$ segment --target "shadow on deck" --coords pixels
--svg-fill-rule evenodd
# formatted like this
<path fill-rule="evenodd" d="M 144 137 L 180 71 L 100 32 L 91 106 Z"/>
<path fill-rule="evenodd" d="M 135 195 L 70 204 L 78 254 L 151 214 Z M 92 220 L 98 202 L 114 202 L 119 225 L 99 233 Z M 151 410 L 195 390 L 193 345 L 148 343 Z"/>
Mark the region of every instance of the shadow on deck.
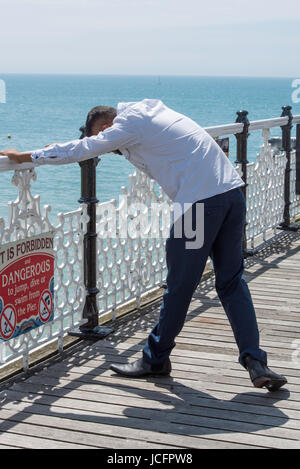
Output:
<path fill-rule="evenodd" d="M 214 289 L 214 280 L 212 276 L 203 280 L 194 295 L 185 324 L 171 357 L 173 369 L 171 377 L 164 378 L 130 379 L 122 378 L 108 369 L 111 362 L 121 363 L 138 358 L 147 335 L 156 321 L 161 301 L 157 301 L 140 311 L 118 321 L 116 331 L 103 341 L 79 343 L 61 359 L 55 359 L 24 378 L 17 380 L 1 392 L 0 447 L 39 448 L 151 448 L 300 448 L 300 233 L 283 233 L 276 242 L 260 251 L 255 257 L 247 259 L 245 276 L 254 299 L 261 336 L 261 345 L 268 353 L 269 363 L 274 370 L 287 376 L 289 382 L 283 390 L 271 394 L 264 390 L 254 390 L 247 373 L 237 362 L 237 349 L 230 326 Z"/>

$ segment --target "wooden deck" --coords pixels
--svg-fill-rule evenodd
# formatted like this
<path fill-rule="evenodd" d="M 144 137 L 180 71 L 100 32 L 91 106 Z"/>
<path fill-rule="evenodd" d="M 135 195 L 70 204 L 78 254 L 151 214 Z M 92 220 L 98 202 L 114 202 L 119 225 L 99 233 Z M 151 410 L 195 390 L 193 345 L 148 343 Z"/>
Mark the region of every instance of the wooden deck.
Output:
<path fill-rule="evenodd" d="M 247 261 L 246 277 L 255 303 L 261 336 L 261 344 L 268 352 L 270 366 L 276 371 L 287 375 L 289 383 L 283 390 L 273 393 L 253 388 L 247 373 L 237 362 L 237 349 L 227 319 L 214 290 L 214 281 L 212 277 L 202 282 L 194 296 L 184 328 L 177 340 L 177 345 L 172 354 L 173 373 L 171 377 L 129 380 L 116 375 L 108 369 L 111 362 L 125 362 L 139 357 L 146 336 L 157 318 L 160 301 L 153 304 L 141 312 L 121 321 L 116 332 L 103 341 L 79 344 L 62 359 L 53 360 L 36 373 L 12 384 L 1 392 L 0 435 L 0 448 L 109 448 L 114 449 L 165 448 L 171 450 L 175 448 L 300 448 L 300 233 L 283 234 L 280 240 Z"/>

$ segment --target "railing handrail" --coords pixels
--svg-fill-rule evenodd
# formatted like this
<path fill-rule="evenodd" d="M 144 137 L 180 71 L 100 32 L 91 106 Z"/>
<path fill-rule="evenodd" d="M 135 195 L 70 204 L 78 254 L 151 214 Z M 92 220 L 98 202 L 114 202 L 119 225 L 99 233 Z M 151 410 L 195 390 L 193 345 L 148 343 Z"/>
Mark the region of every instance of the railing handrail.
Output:
<path fill-rule="evenodd" d="M 292 123 L 295 124 L 300 124 L 300 115 L 295 115 L 297 116 L 293 116 L 293 118 Z"/>
<path fill-rule="evenodd" d="M 11 162 L 8 157 L 0 155 L 0 172 L 4 172 L 14 170 L 22 170 L 35 168 L 37 165 L 33 163 L 26 163 L 20 164 Z"/>
<path fill-rule="evenodd" d="M 213 137 L 218 137 L 226 135 L 234 135 L 242 132 L 244 127 L 243 124 L 239 123 L 231 123 L 233 124 L 228 124 L 216 126 L 208 127 L 204 127 L 204 130 L 208 133 Z"/>
<path fill-rule="evenodd" d="M 244 130 L 244 125 L 240 123 L 232 123 L 221 125 L 208 127 L 204 127 L 204 130 L 208 132 L 212 137 L 219 137 L 227 135 L 235 135 L 240 133 Z M 275 117 L 277 118 L 265 119 L 261 120 L 251 121 L 249 126 L 249 130 L 260 130 L 268 128 L 279 127 L 286 125 L 288 122 L 288 117 Z M 31 169 L 39 165 L 33 163 L 29 163 L 19 164 L 11 162 L 7 157 L 0 155 L 0 172 L 3 172 L 13 170 L 20 170 Z M 300 124 L 300 114 L 293 117 L 292 124 Z"/>

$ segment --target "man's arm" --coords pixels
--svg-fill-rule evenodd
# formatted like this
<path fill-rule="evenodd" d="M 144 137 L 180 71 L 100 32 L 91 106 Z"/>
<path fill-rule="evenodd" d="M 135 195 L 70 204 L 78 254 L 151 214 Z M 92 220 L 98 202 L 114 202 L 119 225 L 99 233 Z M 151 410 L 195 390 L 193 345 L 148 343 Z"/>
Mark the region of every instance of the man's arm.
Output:
<path fill-rule="evenodd" d="M 65 164 L 92 158 L 102 154 L 116 151 L 123 146 L 129 146 L 138 143 L 138 135 L 134 127 L 130 128 L 126 126 L 117 123 L 95 136 L 79 139 L 62 144 L 55 144 L 51 145 L 46 148 L 32 151 L 20 152 L 15 149 L 10 149 L 0 152 L 0 155 L 6 156 L 13 161 L 18 163 L 31 162 L 38 164 Z"/>

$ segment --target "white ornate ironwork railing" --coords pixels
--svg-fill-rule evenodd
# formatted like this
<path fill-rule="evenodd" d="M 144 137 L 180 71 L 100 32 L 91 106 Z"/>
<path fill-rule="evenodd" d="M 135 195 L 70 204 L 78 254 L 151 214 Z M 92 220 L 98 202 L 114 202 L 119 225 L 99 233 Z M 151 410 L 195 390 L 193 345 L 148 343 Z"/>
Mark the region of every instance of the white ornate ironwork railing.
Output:
<path fill-rule="evenodd" d="M 255 246 L 255 239 L 262 235 L 265 242 L 268 230 L 272 230 L 274 236 L 276 228 L 282 220 L 284 207 L 284 178 L 286 162 L 286 158 L 284 153 L 276 154 L 268 142 L 270 135 L 270 129 L 263 129 L 263 144 L 258 154 L 256 163 L 249 163 L 247 173 L 248 177 L 247 182 L 248 183 L 246 195 L 247 199 L 247 220 L 246 237 L 253 249 Z"/>
<path fill-rule="evenodd" d="M 172 212 L 172 203 L 157 184 L 137 169 L 129 178 L 128 188 L 122 188 L 119 200 L 108 201 L 97 204 L 96 216 L 97 228 L 97 301 L 100 317 L 109 313 L 114 320 L 115 309 L 133 300 L 139 306 L 142 295 L 161 286 L 165 281 L 167 271 L 165 261 L 165 240 L 168 235 Z M 36 180 L 36 173 L 33 164 L 14 165 L 4 157 L 0 157 L 0 171 L 15 170 L 12 182 L 18 189 L 17 201 L 9 203 L 10 211 L 9 221 L 0 220 L 0 247 L 13 241 L 22 240 L 44 233 L 53 233 L 55 258 L 54 319 L 43 326 L 29 331 L 17 337 L 0 343 L 0 363 L 4 364 L 23 357 L 24 368 L 28 368 L 28 358 L 31 351 L 58 339 L 58 348 L 62 349 L 63 339 L 66 334 L 87 321 L 82 319 L 86 296 L 86 286 L 84 276 L 84 260 L 83 243 L 88 224 L 87 207 L 84 203 L 72 212 L 59 214 L 55 225 L 51 224 L 48 217 L 50 207 L 46 206 L 41 213 L 39 196 L 32 197 L 30 184 Z M 246 189 L 247 213 L 246 238 L 249 246 L 253 247 L 266 241 L 276 235 L 278 225 L 282 223 L 285 204 L 284 188 L 285 184 L 286 155 L 285 151 L 276 152 L 269 142 L 271 128 L 287 126 L 289 117 L 249 122 L 249 130 L 262 130 L 262 144 L 255 163 L 247 163 L 247 185 Z M 292 221 L 300 215 L 299 196 L 295 192 L 296 172 L 296 150 L 290 153 L 291 162 L 290 183 L 290 213 Z M 244 123 L 236 123 L 223 126 L 205 128 L 207 132 L 214 137 L 233 135 L 240 136 L 244 129 Z M 140 225 L 137 231 L 137 216 L 145 206 L 157 207 L 155 211 L 148 212 L 140 218 Z M 134 224 L 138 237 L 130 236 L 130 220 Z M 129 222 L 126 226 L 126 233 L 122 222 L 125 211 L 129 216 Z M 294 116 L 293 124 L 300 124 L 300 116 Z M 237 164 L 236 168 L 242 176 L 242 164 Z"/>

